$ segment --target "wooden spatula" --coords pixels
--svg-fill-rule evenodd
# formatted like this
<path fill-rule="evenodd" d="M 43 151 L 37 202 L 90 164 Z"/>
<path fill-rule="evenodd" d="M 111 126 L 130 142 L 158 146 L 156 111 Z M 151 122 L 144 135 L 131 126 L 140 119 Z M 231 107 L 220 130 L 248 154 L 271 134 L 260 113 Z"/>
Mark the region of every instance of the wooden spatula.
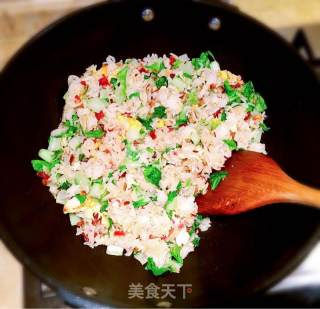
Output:
<path fill-rule="evenodd" d="M 262 206 L 274 203 L 294 203 L 312 206 L 320 208 L 320 190 L 314 189 L 299 183 L 288 176 L 279 166 L 275 161 L 268 156 L 259 153 L 248 151 L 240 151 L 235 153 L 226 163 L 224 170 L 228 171 L 228 176 L 223 180 L 215 190 L 210 190 L 204 195 L 199 195 L 196 200 L 199 207 L 199 213 L 206 215 L 229 215 L 242 213 Z"/>

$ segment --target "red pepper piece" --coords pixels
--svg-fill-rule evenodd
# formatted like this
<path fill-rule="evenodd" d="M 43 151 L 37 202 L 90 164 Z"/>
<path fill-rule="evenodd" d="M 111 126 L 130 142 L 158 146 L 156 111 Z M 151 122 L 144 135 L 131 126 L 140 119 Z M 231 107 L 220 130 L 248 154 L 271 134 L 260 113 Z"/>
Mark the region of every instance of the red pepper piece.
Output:
<path fill-rule="evenodd" d="M 44 172 L 38 172 L 37 175 L 38 176 L 43 179 L 48 179 L 50 176 Z"/>
<path fill-rule="evenodd" d="M 218 117 L 223 110 L 223 108 L 218 109 L 214 114 L 213 112 L 213 115 L 215 118 Z"/>
<path fill-rule="evenodd" d="M 141 67 L 138 69 L 140 73 L 148 73 L 149 72 L 145 67 Z"/>
<path fill-rule="evenodd" d="M 248 111 L 244 119 L 245 121 L 249 120 L 250 116 L 251 118 L 251 113 L 249 112 Z"/>
<path fill-rule="evenodd" d="M 125 234 L 125 232 L 121 231 L 115 231 L 114 234 L 114 236 L 124 236 Z"/>
<path fill-rule="evenodd" d="M 106 76 L 103 75 L 99 80 L 99 85 L 103 87 L 101 88 L 106 88 L 109 84 L 110 86 L 110 84 Z"/>
<path fill-rule="evenodd" d="M 76 103 L 80 103 L 81 101 L 81 99 L 79 95 L 75 95 L 75 97 L 74 98 Z"/>
<path fill-rule="evenodd" d="M 149 136 L 153 139 L 156 139 L 157 135 L 156 137 L 156 134 L 155 130 L 153 130 L 149 132 Z"/>
<path fill-rule="evenodd" d="M 176 59 L 173 55 L 170 55 L 169 60 L 169 62 L 171 66 L 175 63 Z"/>
<path fill-rule="evenodd" d="M 101 112 L 95 113 L 95 116 L 98 121 L 102 119 L 102 117 L 103 119 L 105 115 L 103 111 L 99 111 Z"/>

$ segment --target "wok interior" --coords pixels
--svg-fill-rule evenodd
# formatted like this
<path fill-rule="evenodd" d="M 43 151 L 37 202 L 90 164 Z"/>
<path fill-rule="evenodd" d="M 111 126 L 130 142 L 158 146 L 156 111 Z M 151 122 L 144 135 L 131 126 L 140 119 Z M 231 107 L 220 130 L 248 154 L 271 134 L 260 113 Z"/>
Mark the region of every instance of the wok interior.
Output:
<path fill-rule="evenodd" d="M 68 218 L 62 214 L 62 206 L 56 204 L 53 197 L 35 176 L 29 161 L 36 157 L 38 149 L 46 146 L 49 132 L 58 125 L 64 104 L 62 97 L 67 88 L 67 78 L 69 74 L 82 74 L 86 68 L 93 63 L 100 65 L 109 53 L 119 59 L 138 57 L 154 52 L 160 54 L 172 52 L 178 54 L 187 53 L 191 56 L 197 56 L 202 51 L 211 50 L 222 67 L 242 75 L 245 80 L 253 80 L 255 87 L 265 98 L 268 105 L 267 122 L 271 129 L 264 139 L 269 153 L 293 177 L 311 185 L 320 186 L 319 143 L 315 141 L 319 132 L 319 96 L 315 79 L 303 62 L 280 40 L 271 33 L 248 19 L 221 6 L 209 6 L 199 3 L 172 1 L 169 7 L 158 1 L 128 1 L 100 5 L 72 16 L 32 42 L 10 64 L 4 71 L 0 85 L 4 118 L 1 124 L 1 132 L 4 148 L 1 155 L 3 164 L 1 218 L 3 235 L 10 247 L 31 269 L 56 286 L 83 295 L 82 287 L 93 287 L 98 294 L 91 299 L 102 303 L 131 306 L 154 306 L 160 300 L 152 299 L 128 299 L 129 283 L 140 283 L 145 287 L 152 282 L 158 285 L 170 283 L 177 284 L 192 284 L 192 292 L 183 300 L 181 289 L 177 289 L 176 299 L 167 299 L 175 306 L 206 306 L 228 302 L 235 297 L 242 296 L 263 288 L 289 271 L 305 253 L 318 229 L 320 220 L 319 212 L 311 209 L 286 205 L 275 205 L 239 216 L 212 218 L 213 226 L 208 232 L 202 233 L 200 247 L 186 259 L 181 273 L 155 277 L 132 258 L 107 256 L 104 248 L 100 247 L 93 250 L 82 244 L 80 238 L 75 236 L 75 229 L 70 226 Z M 155 11 L 155 19 L 149 23 L 141 19 L 142 9 L 150 5 Z M 222 23 L 221 30 L 211 31 L 207 25 L 210 18 L 218 15 Z"/>

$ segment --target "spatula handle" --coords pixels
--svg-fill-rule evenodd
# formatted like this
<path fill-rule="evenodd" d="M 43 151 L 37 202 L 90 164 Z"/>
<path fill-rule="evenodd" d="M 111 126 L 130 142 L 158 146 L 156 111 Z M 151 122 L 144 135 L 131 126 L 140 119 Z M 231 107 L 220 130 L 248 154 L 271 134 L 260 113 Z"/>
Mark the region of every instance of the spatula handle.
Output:
<path fill-rule="evenodd" d="M 320 209 L 320 190 L 302 184 L 297 182 L 294 180 L 292 180 L 289 191 L 285 193 L 284 198 L 286 202 L 301 204 L 312 206 Z"/>

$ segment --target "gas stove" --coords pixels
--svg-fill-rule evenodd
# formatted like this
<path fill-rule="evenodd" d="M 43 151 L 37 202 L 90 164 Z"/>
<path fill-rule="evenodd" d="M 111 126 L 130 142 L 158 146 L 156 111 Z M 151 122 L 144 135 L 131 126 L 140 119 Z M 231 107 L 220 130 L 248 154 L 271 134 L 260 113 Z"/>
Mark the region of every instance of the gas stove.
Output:
<path fill-rule="evenodd" d="M 234 304 L 235 306 L 244 307 L 320 307 L 320 240 L 319 238 L 319 243 L 304 262 L 291 274 L 265 293 L 254 297 L 241 303 Z M 61 295 L 32 275 L 29 271 L 24 270 L 24 307 L 56 308 L 85 307 L 96 307 L 94 304 L 79 302 L 79 299 L 67 294 Z M 280 32 L 301 54 L 304 59 L 311 65 L 320 80 L 320 25 L 294 29 L 284 32 Z"/>

